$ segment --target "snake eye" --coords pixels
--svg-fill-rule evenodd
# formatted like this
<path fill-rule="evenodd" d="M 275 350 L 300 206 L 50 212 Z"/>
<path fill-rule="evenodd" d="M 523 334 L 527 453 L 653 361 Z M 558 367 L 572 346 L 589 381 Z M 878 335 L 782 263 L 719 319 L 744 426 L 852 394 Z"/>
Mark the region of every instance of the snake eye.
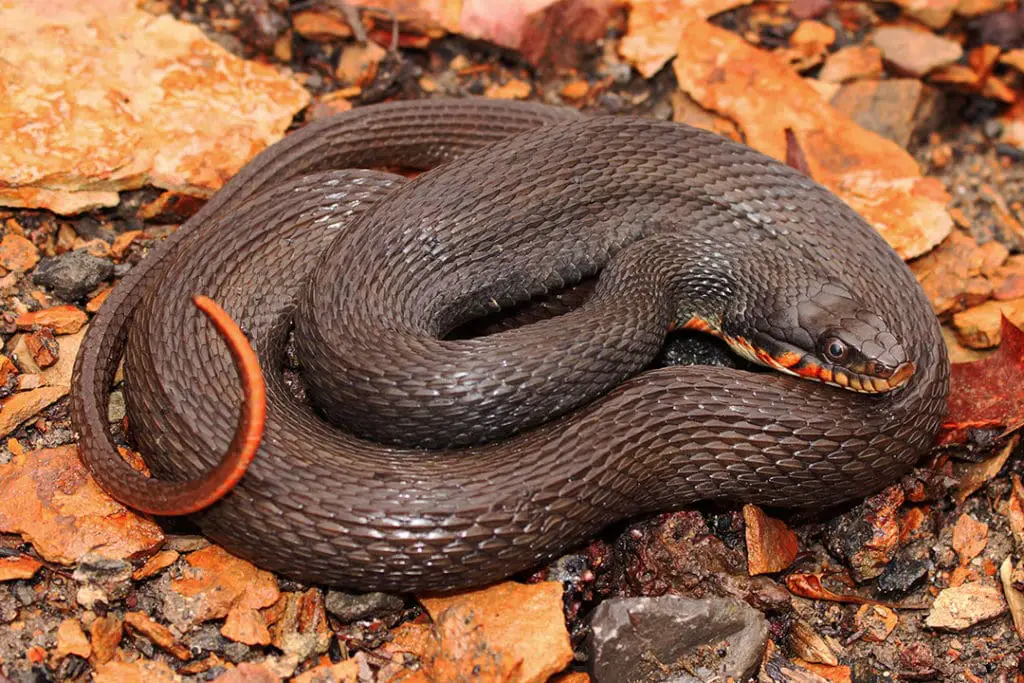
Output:
<path fill-rule="evenodd" d="M 826 340 L 824 346 L 824 353 L 827 359 L 835 363 L 840 363 L 846 360 L 848 353 L 848 347 L 843 341 L 834 337 Z"/>

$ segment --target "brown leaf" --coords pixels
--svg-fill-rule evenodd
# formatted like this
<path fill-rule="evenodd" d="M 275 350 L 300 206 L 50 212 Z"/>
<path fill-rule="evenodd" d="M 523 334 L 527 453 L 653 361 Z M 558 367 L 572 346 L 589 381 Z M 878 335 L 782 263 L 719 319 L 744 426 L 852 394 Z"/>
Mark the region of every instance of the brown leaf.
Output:
<path fill-rule="evenodd" d="M 977 362 L 951 365 L 949 409 L 943 425 L 939 443 L 945 445 L 965 442 L 971 428 L 1002 428 L 1005 435 L 1024 425 L 1024 333 L 1004 317 L 1002 323 L 1002 343 L 995 353 Z"/>
<path fill-rule="evenodd" d="M 34 546 L 39 555 L 48 561 L 69 564 L 76 562 L 82 555 L 92 552 L 104 557 L 122 559 L 149 553 L 163 541 L 163 533 L 155 523 L 132 512 L 112 499 L 99 488 L 80 461 L 74 445 L 30 452 L 6 465 L 0 465 L 0 490 L 5 492 L 0 498 L 0 532 L 20 534 Z"/>
<path fill-rule="evenodd" d="M 821 582 L 821 577 L 815 574 L 797 573 L 786 576 L 786 587 L 794 594 L 805 598 L 843 603 L 865 605 L 877 605 L 891 607 L 897 606 L 885 602 L 850 594 L 839 594 L 826 589 Z"/>
<path fill-rule="evenodd" d="M 1013 568 L 1012 559 L 1008 555 L 1000 566 L 1000 578 L 1003 590 L 1003 594 L 1008 604 L 1015 630 L 1019 638 L 1024 640 L 1024 594 L 1015 587 L 1012 580 Z"/>
<path fill-rule="evenodd" d="M 790 566 L 795 559 L 799 549 L 797 537 L 782 521 L 768 517 L 759 507 L 752 505 L 745 505 L 743 511 L 748 561 L 748 572 L 750 576 L 781 571 Z"/>
<path fill-rule="evenodd" d="M 959 556 L 961 565 L 967 565 L 971 560 L 982 552 L 987 544 L 988 538 L 988 526 L 967 514 L 962 514 L 954 525 L 952 543 L 953 548 Z"/>
<path fill-rule="evenodd" d="M 681 88 L 702 105 L 736 121 L 750 146 L 782 162 L 786 154 L 785 130 L 792 129 L 806 157 L 813 178 L 835 192 L 870 223 L 904 259 L 929 251 L 950 233 L 953 224 L 945 206 L 950 197 L 936 179 L 922 177 L 916 160 L 898 145 L 861 127 L 829 106 L 782 58 L 751 46 L 733 33 L 701 21 L 693 21 L 683 26 L 673 67 Z"/>

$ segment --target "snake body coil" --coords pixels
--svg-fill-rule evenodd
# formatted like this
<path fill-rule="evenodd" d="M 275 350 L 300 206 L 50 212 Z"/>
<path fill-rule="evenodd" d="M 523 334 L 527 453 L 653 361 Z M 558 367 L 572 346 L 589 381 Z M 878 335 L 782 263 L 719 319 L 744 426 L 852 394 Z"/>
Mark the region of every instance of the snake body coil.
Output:
<path fill-rule="evenodd" d="M 240 388 L 225 346 L 189 301 L 197 293 L 217 300 L 247 333 L 267 378 L 267 415 L 263 441 L 249 470 L 230 494 L 195 517 L 205 533 L 232 552 L 291 577 L 365 590 L 421 591 L 482 584 L 547 561 L 615 521 L 711 498 L 805 507 L 865 495 L 904 473 L 931 442 L 945 407 L 949 368 L 938 324 L 912 274 L 876 232 L 832 194 L 791 169 L 740 145 L 682 125 L 616 117 L 592 117 L 543 105 L 467 100 L 378 104 L 311 124 L 259 154 L 196 215 L 123 279 L 93 320 L 76 366 L 71 406 L 83 457 L 103 488 L 130 506 L 187 494 L 187 486 L 217 465 L 239 418 Z M 710 330 L 761 361 L 820 380 L 707 367 L 670 368 L 641 373 L 672 324 Z M 600 273 L 595 295 L 571 313 L 489 336 L 457 340 L 444 337 L 470 319 L 544 295 Z M 131 431 L 155 478 L 144 479 L 119 458 L 105 418 L 111 381 L 123 354 Z M 308 406 L 285 377 L 285 347 L 293 328 L 304 387 L 318 409 Z M 411 181 L 379 172 L 344 169 L 399 165 L 430 170 Z M 871 391 L 889 379 L 902 386 L 882 393 L 855 393 L 824 382 Z M 822 329 L 833 365 L 813 354 Z"/>

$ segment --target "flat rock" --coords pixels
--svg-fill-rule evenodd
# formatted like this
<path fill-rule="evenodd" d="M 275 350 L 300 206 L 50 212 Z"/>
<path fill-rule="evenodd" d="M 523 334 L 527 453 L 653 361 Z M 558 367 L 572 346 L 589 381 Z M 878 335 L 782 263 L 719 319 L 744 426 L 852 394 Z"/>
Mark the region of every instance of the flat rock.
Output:
<path fill-rule="evenodd" d="M 880 135 L 905 148 L 916 138 L 920 138 L 933 130 L 940 121 L 942 109 L 943 97 L 940 92 L 916 79 L 889 79 L 885 80 L 859 80 L 844 84 L 831 100 L 831 105 L 864 128 Z"/>
<path fill-rule="evenodd" d="M 952 64 L 961 58 L 963 51 L 959 44 L 949 39 L 928 32 L 902 27 L 888 26 L 877 29 L 872 38 L 875 45 L 881 49 L 885 60 L 909 76 L 920 77 L 935 69 Z"/>
<path fill-rule="evenodd" d="M 740 600 L 724 598 L 692 599 L 667 595 L 658 597 L 608 599 L 601 603 L 591 617 L 591 632 L 588 637 L 589 669 L 594 683 L 620 683 L 668 680 L 690 683 L 708 680 L 745 680 L 757 670 L 767 643 L 767 621 L 761 613 Z"/>
<path fill-rule="evenodd" d="M 959 631 L 966 629 L 975 624 L 1002 615 L 1008 608 L 998 587 L 981 583 L 967 583 L 962 585 L 943 589 L 936 598 L 925 622 L 929 628 Z"/>

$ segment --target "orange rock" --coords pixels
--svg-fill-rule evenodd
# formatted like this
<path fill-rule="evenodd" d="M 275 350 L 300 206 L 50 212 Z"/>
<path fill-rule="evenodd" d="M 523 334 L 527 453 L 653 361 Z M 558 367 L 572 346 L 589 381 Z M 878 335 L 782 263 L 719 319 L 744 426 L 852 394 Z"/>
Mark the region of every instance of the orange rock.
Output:
<path fill-rule="evenodd" d="M 96 667 L 92 679 L 93 683 L 180 683 L 180 677 L 164 662 L 157 660 L 150 660 L 141 659 L 133 661 L 111 661 Z"/>
<path fill-rule="evenodd" d="M 56 646 L 53 657 L 58 660 L 72 654 L 87 660 L 92 655 L 92 648 L 86 636 L 78 619 L 72 617 L 63 620 L 58 628 Z"/>
<path fill-rule="evenodd" d="M 56 363 L 59 357 L 59 347 L 50 328 L 43 328 L 24 335 L 25 344 L 35 365 L 42 369 L 49 367 Z"/>
<path fill-rule="evenodd" d="M 783 162 L 787 158 L 787 129 L 792 132 L 807 161 L 811 176 L 835 192 L 871 223 L 904 259 L 927 252 L 949 234 L 953 223 L 945 208 L 949 196 L 936 179 L 922 178 L 918 164 L 911 155 L 894 143 L 864 129 L 830 108 L 807 83 L 776 55 L 756 49 L 734 34 L 703 22 L 692 22 L 683 28 L 673 66 L 681 88 L 701 104 L 736 121 L 751 146 Z"/>
<path fill-rule="evenodd" d="M 98 487 L 79 460 L 74 445 L 31 452 L 5 465 L 0 465 L 0 489 L 6 493 L 0 497 L 0 532 L 19 534 L 32 543 L 39 555 L 48 561 L 69 564 L 76 562 L 82 555 L 91 552 L 104 557 L 122 559 L 150 552 L 163 541 L 163 533 L 155 523 L 131 512 L 108 496 Z"/>
<path fill-rule="evenodd" d="M 958 518 L 953 530 L 952 546 L 959 556 L 961 565 L 966 565 L 975 557 L 980 554 L 987 544 L 988 538 L 988 527 L 985 523 L 977 521 L 970 515 L 965 513 Z"/>
<path fill-rule="evenodd" d="M 264 617 L 260 612 L 254 609 L 233 608 L 229 611 L 225 622 L 221 630 L 221 634 L 231 640 L 249 645 L 267 645 L 271 643 L 271 636 Z"/>
<path fill-rule="evenodd" d="M 999 589 L 993 585 L 976 582 L 943 589 L 936 598 L 924 624 L 930 628 L 958 631 L 966 629 L 975 624 L 999 616 L 1005 612 L 1007 608 Z"/>
<path fill-rule="evenodd" d="M 388 51 L 384 48 L 369 40 L 365 45 L 354 44 L 348 45 L 343 49 L 337 68 L 335 70 L 335 75 L 343 84 L 364 87 L 368 86 L 376 77 L 379 64 L 387 55 Z"/>
<path fill-rule="evenodd" d="M 432 632 L 418 642 L 418 646 L 428 648 L 421 661 L 428 676 L 436 680 L 455 680 L 465 677 L 488 679 L 504 679 L 514 675 L 517 680 L 543 682 L 564 668 L 573 658 L 562 610 L 562 585 L 556 582 L 528 585 L 506 582 L 488 588 L 450 596 L 419 599 L 434 622 Z"/>
<path fill-rule="evenodd" d="M 893 64 L 902 72 L 915 77 L 921 77 L 933 70 L 952 64 L 961 58 L 963 51 L 959 43 L 933 33 L 904 27 L 885 26 L 876 30 L 872 37 L 873 43 L 881 49 L 885 60 Z"/>
<path fill-rule="evenodd" d="M 940 29 L 947 25 L 961 0 L 896 0 L 896 4 L 900 6 L 905 12 L 933 29 Z"/>
<path fill-rule="evenodd" d="M 70 334 L 78 331 L 87 322 L 87 315 L 75 306 L 71 305 L 61 305 L 33 312 L 21 314 L 16 318 L 15 322 L 19 329 L 30 330 L 37 326 L 51 328 L 55 334 Z"/>
<path fill-rule="evenodd" d="M 835 29 L 828 25 L 818 21 L 812 20 L 806 20 L 801 22 L 797 28 L 790 37 L 790 44 L 795 45 L 811 44 L 827 46 L 835 42 L 836 36 Z"/>
<path fill-rule="evenodd" d="M 6 67 L 5 97 L 0 100 L 0 135 L 7 141 L 0 150 L 0 205 L 49 208 L 63 214 L 119 203 L 118 191 L 149 185 L 210 194 L 260 150 L 280 138 L 309 99 L 308 91 L 270 65 L 235 57 L 192 24 L 175 19 L 168 13 L 155 15 L 140 9 L 131 0 L 73 3 L 58 0 L 37 0 L 5 7 L 0 33 Z M 73 111 L 77 129 L 89 134 L 68 135 L 67 111 Z M 31 128 L 22 124 L 26 112 L 33 112 Z M 168 140 L 184 140 L 189 144 L 167 145 Z M 133 94 L 127 102 L 121 94 L 125 91 Z M 67 110 L 52 105 L 61 101 Z"/>
<path fill-rule="evenodd" d="M 99 672 L 100 666 L 112 660 L 123 636 L 123 622 L 112 614 L 102 617 L 97 617 L 89 627 L 92 648 L 93 652 L 91 661 Z"/>
<path fill-rule="evenodd" d="M 1024 326 L 1024 298 L 1002 301 L 990 301 L 955 314 L 953 318 L 953 324 L 959 341 L 969 348 L 982 349 L 998 346 L 1002 340 L 1001 319 L 1004 315 L 1017 326 Z"/>
<path fill-rule="evenodd" d="M 815 675 L 819 678 L 832 683 L 851 683 L 852 679 L 852 672 L 850 666 L 840 665 L 827 665 L 810 662 L 803 660 L 795 659 L 794 663 Z M 793 677 L 789 680 L 800 680 L 795 671 Z"/>
<path fill-rule="evenodd" d="M 18 579 L 27 579 L 32 577 L 42 565 L 41 562 L 27 555 L 20 554 L 9 557 L 0 557 L 0 582 Z"/>
<path fill-rule="evenodd" d="M 485 93 L 486 97 L 498 99 L 525 99 L 532 93 L 532 86 L 528 82 L 517 79 L 513 79 L 504 85 L 498 84 L 494 84 L 488 87 Z"/>
<path fill-rule="evenodd" d="M 146 636 L 149 640 L 181 661 L 187 661 L 192 658 L 189 649 L 179 642 L 172 632 L 166 627 L 158 623 L 142 612 L 126 612 L 124 619 L 125 623 L 134 630 Z"/>
<path fill-rule="evenodd" d="M 5 436 L 15 429 L 22 423 L 36 415 L 40 411 L 61 398 L 68 393 L 69 389 L 64 387 L 43 386 L 32 390 L 18 392 L 0 402 L 0 436 Z M 4 500 L 0 499 L 0 520 L 3 519 Z M 0 465 L 0 481 L 3 480 L 4 465 Z"/>
<path fill-rule="evenodd" d="M 1024 74 L 1024 48 L 1010 50 L 1002 54 L 999 60 L 999 62 L 1011 66 L 1019 72 Z"/>
<path fill-rule="evenodd" d="M 292 26 L 297 33 L 305 38 L 315 41 L 327 41 L 339 38 L 350 38 L 353 34 L 352 30 L 345 18 L 329 10 L 312 9 L 295 13 L 292 17 Z"/>
<path fill-rule="evenodd" d="M 982 303 L 988 298 L 991 288 L 980 297 L 970 295 L 978 289 L 972 285 L 971 280 L 979 276 L 986 263 L 986 254 L 970 236 L 955 229 L 936 249 L 911 263 L 910 267 L 924 290 L 936 314 L 942 316 Z"/>
<path fill-rule="evenodd" d="M 20 235 L 7 233 L 0 242 L 0 267 L 10 271 L 19 272 L 27 271 L 36 265 L 40 258 L 38 250 L 32 242 Z"/>
<path fill-rule="evenodd" d="M 179 553 L 174 550 L 168 549 L 161 551 L 150 557 L 142 567 L 133 572 L 133 578 L 138 581 L 151 577 L 172 564 L 180 557 Z"/>
<path fill-rule="evenodd" d="M 283 679 L 264 664 L 244 662 L 237 665 L 237 667 L 228 669 L 225 673 L 217 677 L 213 683 L 279 683 Z M 326 683 L 335 683 L 328 678 Z"/>
<path fill-rule="evenodd" d="M 86 310 L 91 313 L 95 313 L 99 310 L 103 303 L 113 290 L 112 286 L 107 286 L 86 303 Z"/>
<path fill-rule="evenodd" d="M 579 100 L 583 98 L 589 93 L 590 87 L 589 83 L 583 79 L 579 79 L 566 84 L 562 89 L 560 93 L 562 97 L 571 100 Z"/>
<path fill-rule="evenodd" d="M 358 683 L 359 665 L 353 658 L 335 664 L 326 664 L 314 667 L 293 678 L 291 683 Z"/>
<path fill-rule="evenodd" d="M 231 610 L 257 610 L 274 604 L 280 597 L 276 579 L 271 573 L 258 569 L 250 563 L 230 554 L 218 546 L 211 545 L 186 556 L 185 560 L 188 566 L 183 573 L 182 577 L 171 582 L 171 589 L 177 594 L 187 599 L 192 617 L 191 621 L 196 624 L 212 619 L 228 617 Z"/>
<path fill-rule="evenodd" d="M 895 611 L 888 607 L 879 605 L 863 605 L 857 611 L 854 623 L 857 630 L 864 633 L 863 637 L 870 642 L 884 642 L 898 624 L 898 616 Z"/>
<path fill-rule="evenodd" d="M 619 43 L 620 55 L 637 69 L 644 78 L 652 77 L 677 54 L 684 27 L 693 21 L 703 25 L 702 20 L 734 8 L 750 4 L 751 0 L 628 0 L 629 10 L 627 31 Z"/>
<path fill-rule="evenodd" d="M 782 521 L 769 517 L 756 505 L 745 505 L 743 509 L 748 561 L 748 572 L 751 576 L 761 574 L 778 572 L 789 567 L 795 559 L 799 549 L 797 537 Z"/>
<path fill-rule="evenodd" d="M 133 242 L 143 234 L 143 230 L 131 230 L 120 234 L 116 237 L 110 248 L 110 255 L 119 260 L 123 259 L 128 249 Z"/>
<path fill-rule="evenodd" d="M 840 83 L 853 80 L 873 78 L 879 78 L 883 73 L 881 50 L 876 47 L 868 45 L 852 45 L 840 49 L 827 57 L 824 65 L 818 75 L 818 79 L 825 82 Z"/>
<path fill-rule="evenodd" d="M 281 599 L 262 613 L 267 623 L 273 624 L 270 630 L 272 646 L 287 652 L 289 642 L 308 642 L 312 635 L 312 650 L 319 653 L 326 652 L 333 636 L 329 627 L 323 593 L 315 587 L 301 593 L 291 592 L 282 594 Z"/>

